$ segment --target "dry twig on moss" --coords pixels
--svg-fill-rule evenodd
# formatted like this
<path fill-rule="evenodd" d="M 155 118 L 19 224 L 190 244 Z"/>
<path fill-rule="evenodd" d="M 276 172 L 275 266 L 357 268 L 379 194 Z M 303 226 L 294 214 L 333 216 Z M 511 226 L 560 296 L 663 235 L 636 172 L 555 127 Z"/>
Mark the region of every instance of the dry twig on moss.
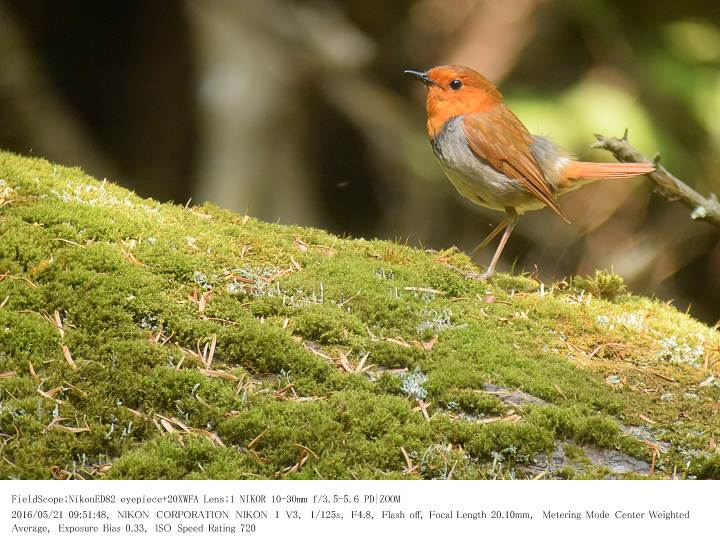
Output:
<path fill-rule="evenodd" d="M 687 207 L 691 209 L 691 219 L 696 220 L 701 220 L 720 227 L 720 202 L 715 194 L 711 194 L 707 197 L 702 195 L 674 176 L 659 164 L 660 158 L 658 154 L 651 162 L 656 166 L 656 170 L 646 175 L 656 186 L 659 193 L 668 201 L 680 201 Z M 649 162 L 651 161 L 628 143 L 627 130 L 622 138 L 612 137 L 606 137 L 596 133 L 597 142 L 592 147 L 607 150 L 613 154 L 619 162 Z"/>

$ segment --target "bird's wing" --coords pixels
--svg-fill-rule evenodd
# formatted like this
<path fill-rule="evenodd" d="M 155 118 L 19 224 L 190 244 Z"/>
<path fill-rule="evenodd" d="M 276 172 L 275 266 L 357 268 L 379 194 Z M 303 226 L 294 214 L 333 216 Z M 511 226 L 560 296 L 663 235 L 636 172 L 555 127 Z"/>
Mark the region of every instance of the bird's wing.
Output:
<path fill-rule="evenodd" d="M 560 209 L 540 167 L 529 146 L 533 142 L 533 138 L 519 119 L 501 103 L 490 111 L 466 115 L 464 117 L 464 129 L 467 142 L 474 154 L 487 162 L 496 169 L 508 176 L 520 180 L 526 189 L 565 220 L 570 222 Z"/>

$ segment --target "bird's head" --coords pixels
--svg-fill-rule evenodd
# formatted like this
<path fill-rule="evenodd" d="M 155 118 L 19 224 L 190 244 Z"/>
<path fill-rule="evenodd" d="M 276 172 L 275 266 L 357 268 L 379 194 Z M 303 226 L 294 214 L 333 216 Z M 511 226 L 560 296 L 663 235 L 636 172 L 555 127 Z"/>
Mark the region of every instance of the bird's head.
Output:
<path fill-rule="evenodd" d="M 437 66 L 425 72 L 406 70 L 405 74 L 411 75 L 425 84 L 427 97 L 426 102 L 428 117 L 428 129 L 431 137 L 443 127 L 448 120 L 459 115 L 489 111 L 502 101 L 502 96 L 492 83 L 475 70 L 459 65 Z"/>

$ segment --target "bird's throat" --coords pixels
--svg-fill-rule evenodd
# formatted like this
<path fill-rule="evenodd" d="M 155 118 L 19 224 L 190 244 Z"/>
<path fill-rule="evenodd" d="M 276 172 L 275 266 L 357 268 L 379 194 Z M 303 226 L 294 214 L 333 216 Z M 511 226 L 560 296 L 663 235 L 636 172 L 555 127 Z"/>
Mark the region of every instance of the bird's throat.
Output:
<path fill-rule="evenodd" d="M 483 93 L 462 93 L 462 97 L 447 96 L 446 92 L 441 91 L 437 92 L 429 87 L 426 102 L 426 107 L 428 116 L 427 123 L 428 132 L 431 139 L 440 133 L 448 122 L 455 117 L 471 113 L 483 113 L 492 110 L 499 102 L 497 98 Z"/>

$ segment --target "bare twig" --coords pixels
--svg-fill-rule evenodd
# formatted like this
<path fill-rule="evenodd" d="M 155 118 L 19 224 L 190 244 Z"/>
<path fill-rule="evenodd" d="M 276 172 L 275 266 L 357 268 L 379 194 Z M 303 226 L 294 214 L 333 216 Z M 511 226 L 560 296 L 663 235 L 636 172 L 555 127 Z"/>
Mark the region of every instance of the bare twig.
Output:
<path fill-rule="evenodd" d="M 645 175 L 655 184 L 659 193 L 668 201 L 680 201 L 687 207 L 691 209 L 691 219 L 696 220 L 701 220 L 720 227 L 720 202 L 715 194 L 711 194 L 707 197 L 702 195 L 674 176 L 659 164 L 660 158 L 658 154 L 652 161 L 657 170 Z M 612 137 L 606 137 L 596 133 L 597 142 L 592 147 L 608 150 L 621 162 L 651 162 L 628 142 L 627 130 L 622 138 Z"/>

